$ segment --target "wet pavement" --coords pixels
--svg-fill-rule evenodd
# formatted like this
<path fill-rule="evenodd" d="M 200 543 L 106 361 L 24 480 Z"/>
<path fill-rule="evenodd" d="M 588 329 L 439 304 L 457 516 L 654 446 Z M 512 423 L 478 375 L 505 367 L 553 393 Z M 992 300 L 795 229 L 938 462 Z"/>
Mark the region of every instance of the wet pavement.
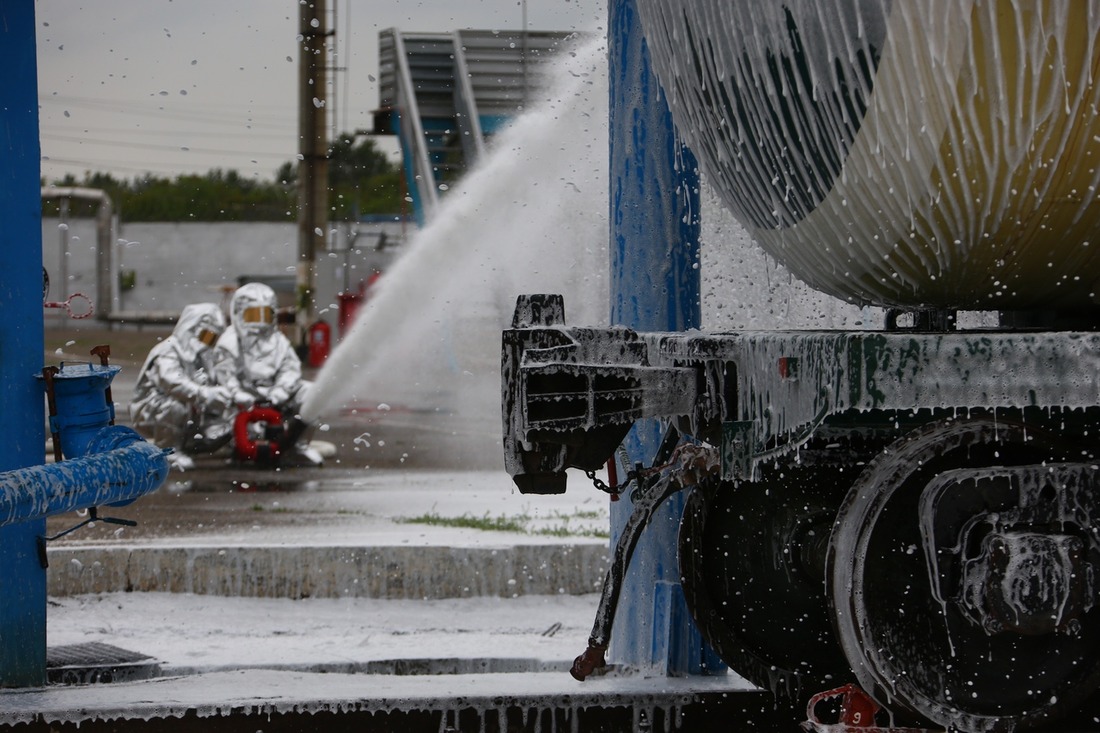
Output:
<path fill-rule="evenodd" d="M 186 538 L 236 527 L 290 527 L 302 523 L 323 527 L 329 521 L 345 525 L 348 513 L 363 510 L 353 495 L 390 483 L 387 473 L 484 471 L 505 478 L 502 487 L 511 493 L 503 467 L 499 418 L 490 411 L 478 416 L 459 415 L 440 405 L 387 404 L 380 399 L 369 404 L 351 406 L 323 415 L 307 436 L 333 445 L 336 452 L 321 468 L 266 468 L 234 460 L 226 449 L 212 456 L 196 456 L 196 469 L 185 472 L 174 471 L 162 489 L 114 513 L 140 523 L 124 532 L 126 539 Z M 94 325 L 74 324 L 66 330 L 46 330 L 46 365 L 94 359 L 88 355 L 92 347 L 105 343 L 111 346 L 111 363 L 123 368 L 111 386 L 118 424 L 128 424 L 127 410 L 138 372 L 148 350 L 171 331 L 162 327 L 130 328 L 107 331 Z M 100 523 L 64 539 L 64 543 L 117 538 L 118 527 Z M 409 514 L 429 512 L 436 498 L 409 496 L 405 503 Z M 53 535 L 73 525 L 73 517 L 62 516 L 50 518 L 48 531 Z M 304 367 L 304 378 L 315 379 L 319 370 Z"/>
<path fill-rule="evenodd" d="M 606 568 L 608 516 L 607 499 L 579 475 L 565 495 L 532 498 L 519 494 L 502 468 L 499 421 L 420 405 L 416 409 L 378 402 L 371 408 L 342 409 L 319 420 L 311 435 L 330 444 L 335 452 L 321 468 L 265 467 L 236 460 L 228 451 L 197 457 L 195 469 L 172 472 L 163 487 L 125 507 L 100 509 L 99 520 L 63 535 L 88 517 L 78 512 L 48 518 L 50 541 L 50 592 L 55 595 L 132 590 L 263 596 L 449 597 L 470 594 L 513 595 L 518 584 L 527 593 L 591 593 L 597 591 Z M 123 368 L 111 386 L 119 424 L 127 424 L 126 410 L 144 353 L 167 331 L 47 333 L 47 359 L 73 361 L 99 343 L 111 343 L 112 362 Z M 476 558 L 479 570 L 475 579 L 453 577 Z M 244 551 L 248 551 L 247 577 L 237 577 Z M 440 548 L 446 548 L 455 559 L 446 561 Z"/>
<path fill-rule="evenodd" d="M 585 647 L 607 561 L 607 500 L 582 476 L 573 477 L 566 495 L 533 498 L 516 493 L 502 467 L 499 421 L 492 412 L 473 418 L 430 406 L 379 402 L 324 416 L 311 436 L 336 446 L 323 468 L 258 468 L 222 455 L 201 457 L 193 471 L 173 472 L 165 486 L 127 506 L 102 510 L 100 520 L 49 543 L 49 645 L 106 643 L 154 658 L 161 674 L 156 679 L 0 692 L 0 726 L 19 723 L 29 730 L 142 730 L 149 719 L 170 730 L 296 730 L 324 728 L 334 730 L 730 730 L 728 720 L 775 721 L 776 711 L 769 695 L 750 691 L 739 677 L 670 678 L 658 669 L 619 671 L 578 684 L 564 671 Z M 81 359 L 94 344 L 111 343 L 112 362 L 124 368 L 111 387 L 121 423 L 143 355 L 167 330 L 90 331 L 47 332 L 46 363 Z M 87 518 L 72 513 L 48 519 L 48 532 L 56 535 Z M 104 516 L 136 522 L 136 527 L 102 521 Z M 745 730 L 795 730 L 770 724 Z"/>
<path fill-rule="evenodd" d="M 587 643 L 607 565 L 608 500 L 581 474 L 572 475 L 566 495 L 530 497 L 517 493 L 503 469 L 499 419 L 492 409 L 477 415 L 459 414 L 440 404 L 407 403 L 382 397 L 324 415 L 310 435 L 335 447 L 321 468 L 265 468 L 237 461 L 227 453 L 198 457 L 194 470 L 172 472 L 165 486 L 127 506 L 102 510 L 101 515 L 137 523 L 133 526 L 97 521 L 49 543 L 49 646 L 97 643 L 117 646 L 154 660 L 158 675 L 151 679 L 0 692 L 0 725 L 29 730 L 142 730 L 265 731 L 306 729 L 388 731 L 700 731 L 794 733 L 803 716 L 732 674 L 704 677 L 668 677 L 661 668 L 619 669 L 577 683 L 566 671 Z M 123 367 L 111 388 L 121 424 L 143 356 L 168 330 L 47 332 L 46 363 L 84 359 L 92 346 L 110 342 L 113 362 Z M 48 532 L 58 534 L 88 518 L 71 513 L 48 519 Z"/>

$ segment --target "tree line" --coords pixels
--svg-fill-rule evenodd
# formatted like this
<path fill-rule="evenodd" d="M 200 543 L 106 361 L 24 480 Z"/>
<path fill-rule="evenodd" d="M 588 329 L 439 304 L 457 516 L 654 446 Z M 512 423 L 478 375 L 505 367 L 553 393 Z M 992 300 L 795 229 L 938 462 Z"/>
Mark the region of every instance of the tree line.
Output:
<path fill-rule="evenodd" d="M 234 170 L 211 169 L 204 174 L 181 174 L 174 177 L 143 175 L 126 180 L 104 173 L 86 172 L 81 180 L 70 174 L 49 184 L 64 187 L 76 186 L 100 189 L 108 193 L 120 218 L 128 222 L 151 221 L 295 221 L 297 217 L 297 164 L 289 160 L 277 169 L 274 180 L 266 181 L 243 176 Z M 403 210 L 404 192 L 401 171 L 377 146 L 373 139 L 341 134 L 329 149 L 329 203 L 334 221 L 352 220 L 367 214 L 396 214 Z M 71 201 L 69 211 L 72 216 L 94 216 L 94 202 Z M 46 199 L 43 203 L 43 216 L 58 216 L 60 202 Z"/>

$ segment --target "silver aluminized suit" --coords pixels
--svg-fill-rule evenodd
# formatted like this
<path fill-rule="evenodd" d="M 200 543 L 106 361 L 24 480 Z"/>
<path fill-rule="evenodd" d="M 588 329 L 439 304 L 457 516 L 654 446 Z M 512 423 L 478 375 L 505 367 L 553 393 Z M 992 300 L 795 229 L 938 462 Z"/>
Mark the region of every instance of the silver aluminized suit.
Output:
<path fill-rule="evenodd" d="M 212 348 L 214 341 L 225 330 L 225 318 L 220 308 L 211 302 L 185 306 L 170 337 L 152 348 L 139 372 L 129 411 L 134 428 L 160 446 L 174 448 L 183 453 L 212 448 L 228 432 L 223 429 L 232 403 L 230 390 L 215 383 L 213 372 L 215 352 Z"/>
<path fill-rule="evenodd" d="M 302 379 L 301 362 L 290 341 L 275 325 L 276 295 L 270 287 L 261 283 L 249 283 L 240 287 L 233 295 L 230 306 L 231 327 L 225 330 L 217 344 L 217 381 L 230 389 L 236 403 L 243 406 L 258 403 L 270 404 L 286 414 L 295 415 L 300 407 L 309 384 Z"/>

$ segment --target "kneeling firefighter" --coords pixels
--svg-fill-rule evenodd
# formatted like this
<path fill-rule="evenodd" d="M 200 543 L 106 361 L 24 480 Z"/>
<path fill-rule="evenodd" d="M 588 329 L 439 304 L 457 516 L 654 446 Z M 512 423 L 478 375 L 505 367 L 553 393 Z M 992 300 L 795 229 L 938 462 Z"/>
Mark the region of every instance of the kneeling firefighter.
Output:
<path fill-rule="evenodd" d="M 129 411 L 134 428 L 161 448 L 173 448 L 168 462 L 175 468 L 186 471 L 195 465 L 191 454 L 211 452 L 226 444 L 230 437 L 227 419 L 232 407 L 232 390 L 217 384 L 214 374 L 214 344 L 225 329 L 225 319 L 219 307 L 212 303 L 197 303 L 184 307 L 171 335 L 152 348 L 139 372 Z"/>
<path fill-rule="evenodd" d="M 234 432 L 238 457 L 247 460 L 278 461 L 317 466 L 322 464 L 322 456 L 303 439 L 307 425 L 297 415 L 310 385 L 302 376 L 300 360 L 290 341 L 276 326 L 276 295 L 270 287 L 262 283 L 247 283 L 236 290 L 231 300 L 230 309 L 231 327 L 225 330 L 217 342 L 216 382 L 228 388 L 234 403 L 243 410 L 236 418 Z"/>

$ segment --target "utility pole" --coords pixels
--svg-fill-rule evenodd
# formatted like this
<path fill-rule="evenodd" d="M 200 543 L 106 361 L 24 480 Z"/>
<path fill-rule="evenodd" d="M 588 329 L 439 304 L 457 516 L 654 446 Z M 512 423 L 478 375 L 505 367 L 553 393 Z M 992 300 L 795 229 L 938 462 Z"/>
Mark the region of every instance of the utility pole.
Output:
<path fill-rule="evenodd" d="M 316 252 L 324 248 L 328 223 L 328 150 L 327 101 L 328 39 L 332 34 L 327 25 L 327 0 L 310 0 L 300 4 L 299 23 L 300 49 L 299 76 L 299 113 L 298 228 L 297 297 L 296 320 L 299 344 L 304 342 L 306 330 L 314 318 L 314 267 Z"/>
<path fill-rule="evenodd" d="M 527 110 L 530 87 L 528 76 L 528 29 L 527 0 L 522 0 L 521 25 L 521 37 L 522 41 L 521 52 L 521 62 L 523 86 L 522 97 L 522 102 L 525 112 Z"/>

